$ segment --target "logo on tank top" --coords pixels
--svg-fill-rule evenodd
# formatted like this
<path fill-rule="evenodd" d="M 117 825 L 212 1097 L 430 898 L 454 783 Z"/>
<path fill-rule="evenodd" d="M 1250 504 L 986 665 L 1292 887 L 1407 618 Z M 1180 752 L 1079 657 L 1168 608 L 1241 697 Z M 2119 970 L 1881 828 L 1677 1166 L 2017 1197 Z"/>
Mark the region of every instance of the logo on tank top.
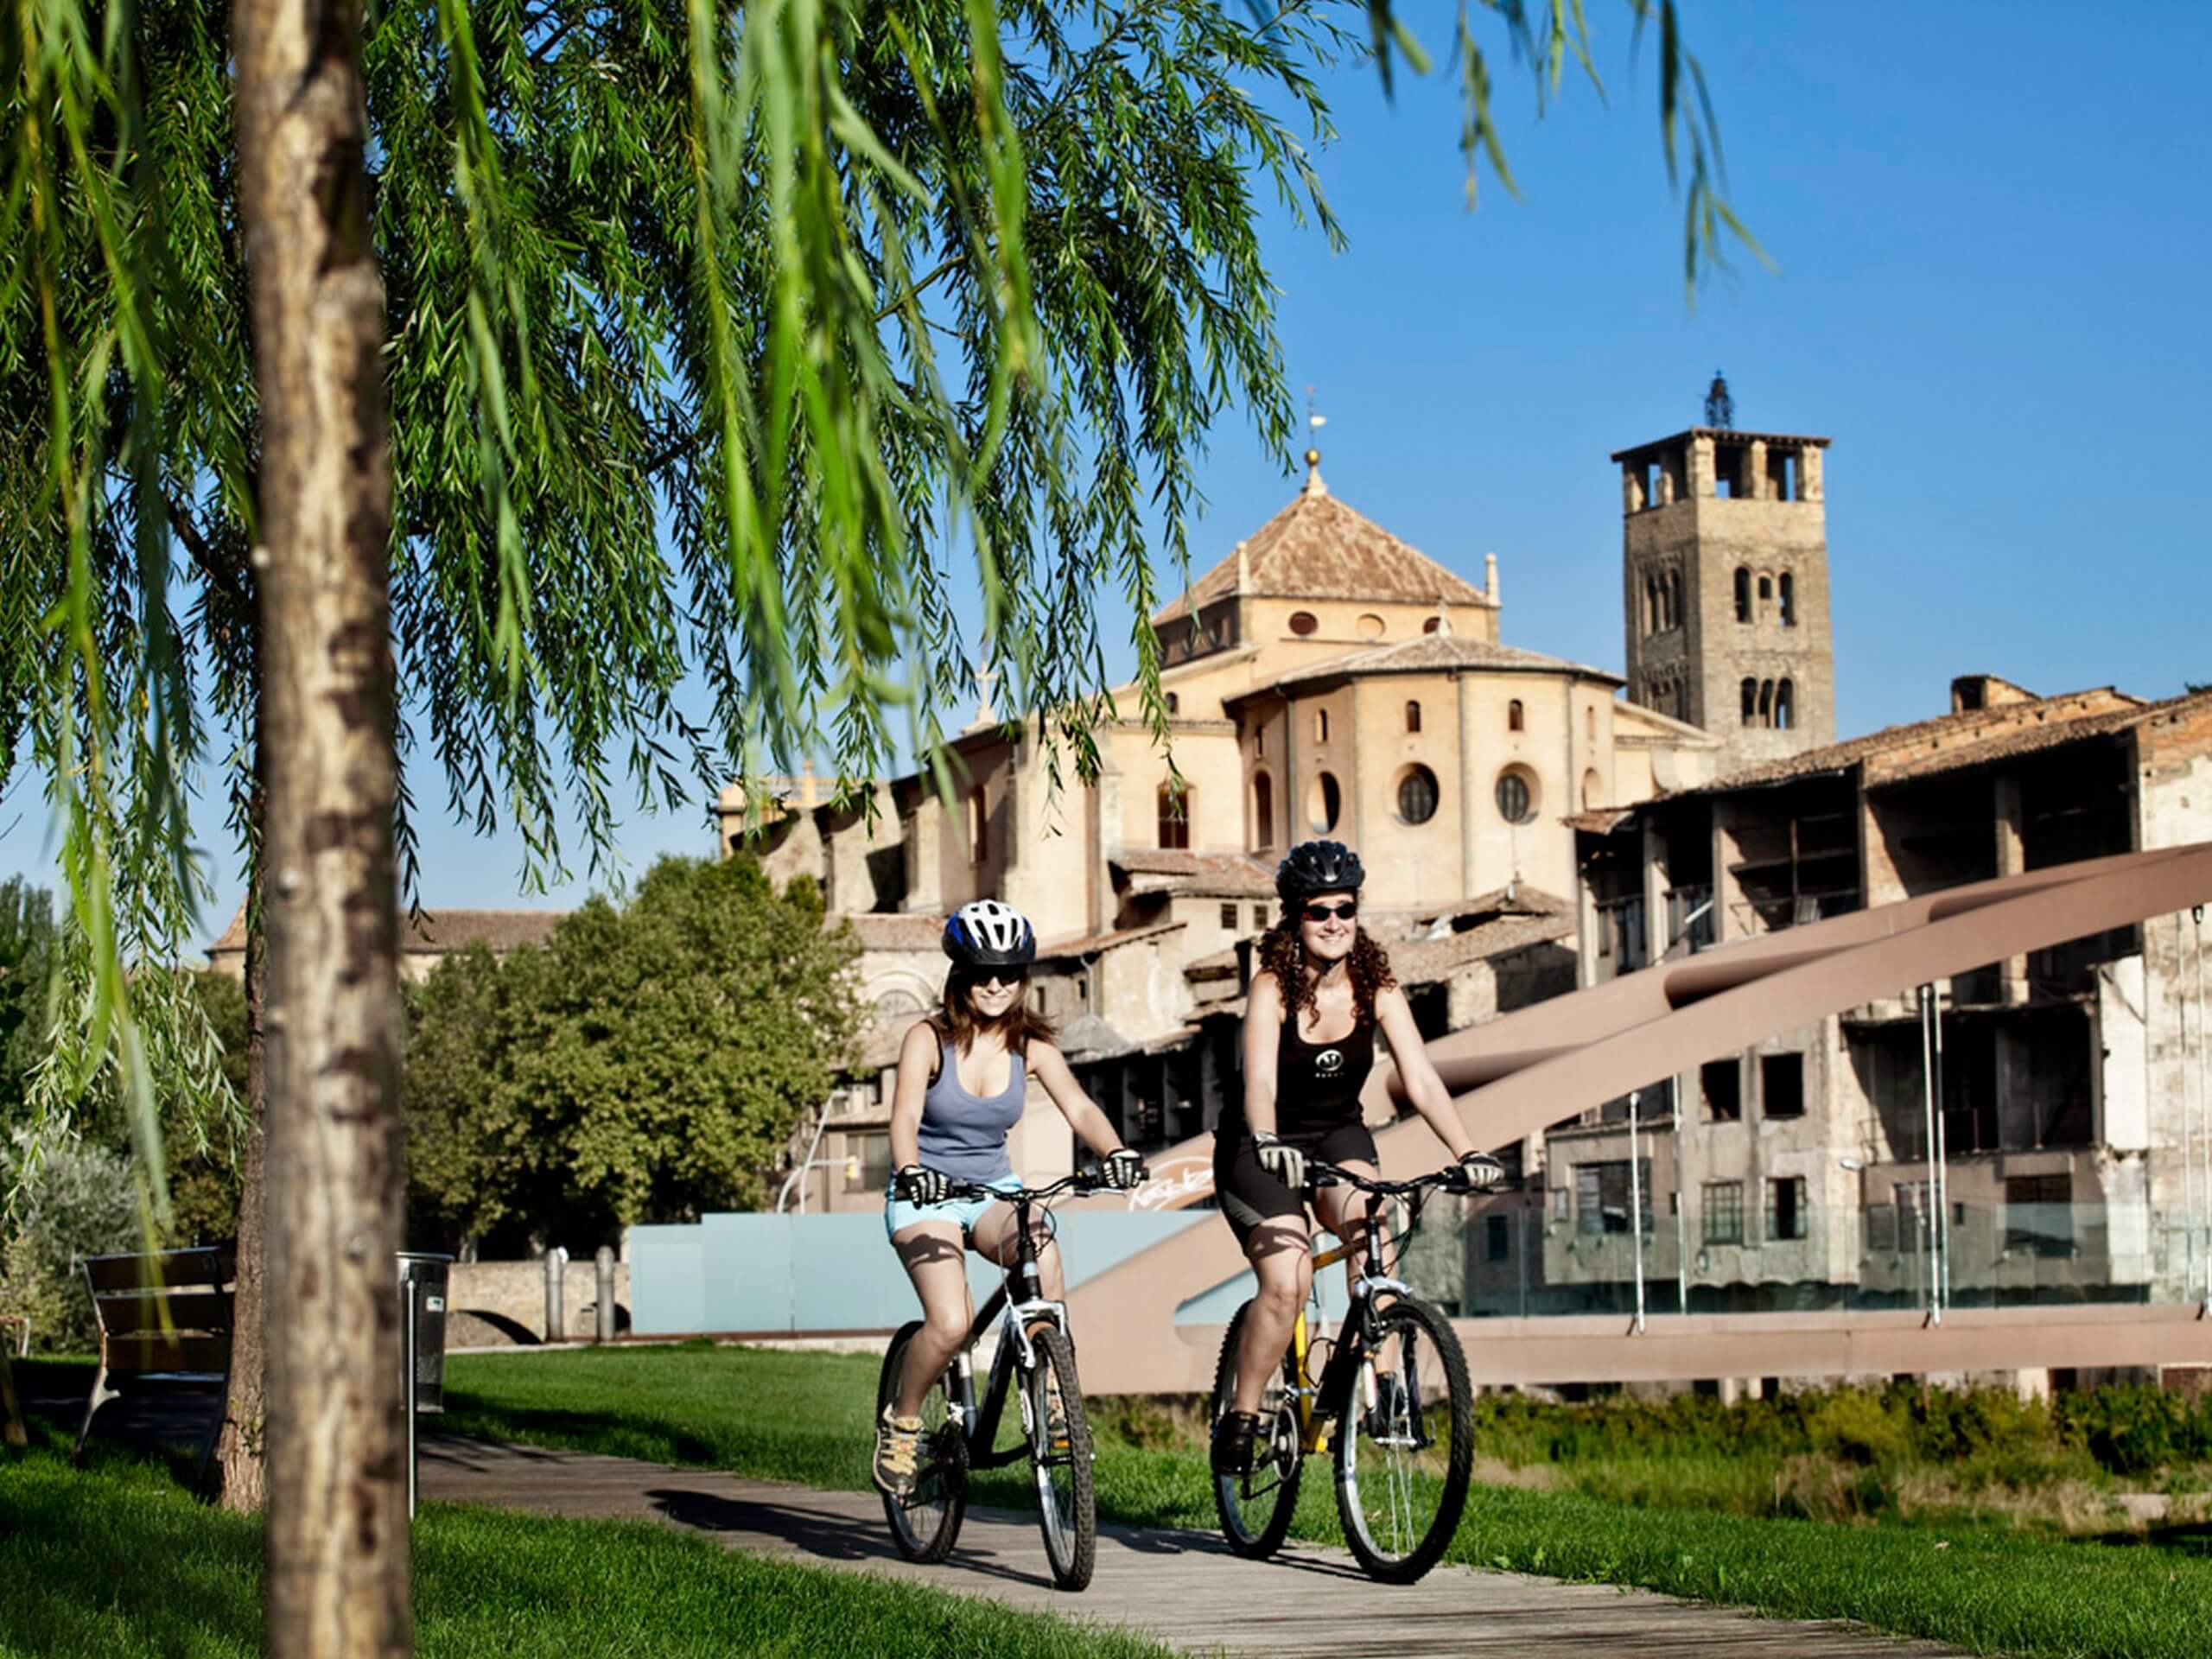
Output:
<path fill-rule="evenodd" d="M 1340 1048 L 1332 1047 L 1320 1052 L 1316 1055 L 1314 1064 L 1317 1075 L 1325 1077 L 1332 1077 L 1343 1070 L 1345 1057 Z"/>

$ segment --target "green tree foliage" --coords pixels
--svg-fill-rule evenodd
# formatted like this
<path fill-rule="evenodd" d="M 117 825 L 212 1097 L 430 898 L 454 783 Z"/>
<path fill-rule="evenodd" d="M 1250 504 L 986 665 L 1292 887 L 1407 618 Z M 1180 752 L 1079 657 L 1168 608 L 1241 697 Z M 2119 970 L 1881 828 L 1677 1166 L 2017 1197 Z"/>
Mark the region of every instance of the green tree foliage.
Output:
<path fill-rule="evenodd" d="M 403 1087 L 416 1211 L 454 1238 L 532 1236 L 576 1249 L 597 1243 L 624 1224 L 761 1205 L 768 1172 L 805 1113 L 823 1103 L 864 1018 L 850 970 L 857 949 L 847 931 L 826 929 L 818 891 L 805 882 L 779 893 L 754 861 L 666 859 L 654 865 L 622 908 L 596 898 L 561 924 L 545 949 L 518 951 L 500 964 L 480 948 L 447 958 L 417 993 Z"/>
<path fill-rule="evenodd" d="M 0 1136 L 29 1122 L 27 1096 L 30 1078 L 45 1053 L 55 930 L 51 895 L 16 877 L 0 884 Z"/>

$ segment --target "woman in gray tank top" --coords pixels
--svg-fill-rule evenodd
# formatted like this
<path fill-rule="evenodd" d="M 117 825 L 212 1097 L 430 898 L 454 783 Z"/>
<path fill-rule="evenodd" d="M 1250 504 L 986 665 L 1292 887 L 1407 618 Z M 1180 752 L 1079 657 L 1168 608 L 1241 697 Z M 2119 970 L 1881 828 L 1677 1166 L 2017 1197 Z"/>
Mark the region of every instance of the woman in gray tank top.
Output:
<path fill-rule="evenodd" d="M 972 1318 L 964 1260 L 969 1249 L 1002 1266 L 1014 1263 L 1018 1245 L 1013 1208 L 1001 1201 L 949 1197 L 948 1179 L 1009 1190 L 1021 1186 L 1008 1155 L 1007 1135 L 1022 1116 L 1029 1077 L 1034 1077 L 1077 1135 L 1102 1157 L 1110 1185 L 1133 1186 L 1141 1162 L 1078 1084 L 1053 1041 L 1052 1026 L 1027 1006 L 1027 975 L 1035 954 L 1035 932 L 1025 917 L 999 901 L 985 899 L 964 906 L 946 921 L 943 946 L 952 962 L 939 1013 L 914 1025 L 901 1044 L 889 1135 L 896 1175 L 887 1195 L 886 1230 L 924 1305 L 924 1328 L 912 1342 L 902 1398 L 887 1404 L 878 1427 L 874 1473 L 878 1484 L 899 1497 L 912 1490 L 922 1399 L 963 1343 Z M 1057 1250 L 1040 1230 L 1039 1266 L 1044 1297 L 1061 1300 L 1064 1283 Z"/>

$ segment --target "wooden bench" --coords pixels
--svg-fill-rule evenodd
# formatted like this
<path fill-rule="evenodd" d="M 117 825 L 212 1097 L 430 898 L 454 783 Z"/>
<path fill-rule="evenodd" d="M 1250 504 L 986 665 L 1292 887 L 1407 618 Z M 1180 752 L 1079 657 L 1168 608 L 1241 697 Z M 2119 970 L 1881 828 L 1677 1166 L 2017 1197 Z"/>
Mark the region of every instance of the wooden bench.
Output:
<path fill-rule="evenodd" d="M 147 1254 L 87 1257 L 84 1269 L 99 1332 L 99 1363 L 76 1447 L 80 1459 L 101 1408 L 119 1399 L 180 1392 L 214 1396 L 198 1461 L 203 1479 L 222 1425 L 230 1372 L 232 1322 L 233 1256 L 228 1248 L 200 1248 Z"/>

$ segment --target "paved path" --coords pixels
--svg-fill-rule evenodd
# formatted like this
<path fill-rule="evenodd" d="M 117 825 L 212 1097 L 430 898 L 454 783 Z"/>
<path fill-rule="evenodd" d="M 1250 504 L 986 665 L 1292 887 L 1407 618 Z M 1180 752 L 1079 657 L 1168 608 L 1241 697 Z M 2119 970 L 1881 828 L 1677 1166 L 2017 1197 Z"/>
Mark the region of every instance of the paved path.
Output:
<path fill-rule="evenodd" d="M 1294 1542 L 1269 1563 L 1240 1560 L 1212 1534 L 1101 1527 L 1094 1583 L 1078 1596 L 1053 1588 L 1033 1516 L 971 1509 L 950 1561 L 918 1567 L 897 1556 L 874 1493 L 827 1492 L 695 1469 L 442 1437 L 424 1438 L 419 1487 L 423 1497 L 582 1516 L 655 1517 L 716 1535 L 729 1548 L 927 1583 L 1027 1609 L 1129 1627 L 1188 1652 L 1268 1656 L 1269 1659 L 1322 1650 L 1349 1659 L 1616 1652 L 1661 1659 L 1751 1659 L 1806 1655 L 1807 1659 L 1918 1659 L 1959 1651 L 1839 1624 L 1777 1621 L 1641 1592 L 1455 1567 L 1439 1567 L 1414 1587 L 1374 1586 L 1345 1552 Z M 1356 1597 L 1363 1618 L 1344 1621 L 1347 1597 Z"/>

